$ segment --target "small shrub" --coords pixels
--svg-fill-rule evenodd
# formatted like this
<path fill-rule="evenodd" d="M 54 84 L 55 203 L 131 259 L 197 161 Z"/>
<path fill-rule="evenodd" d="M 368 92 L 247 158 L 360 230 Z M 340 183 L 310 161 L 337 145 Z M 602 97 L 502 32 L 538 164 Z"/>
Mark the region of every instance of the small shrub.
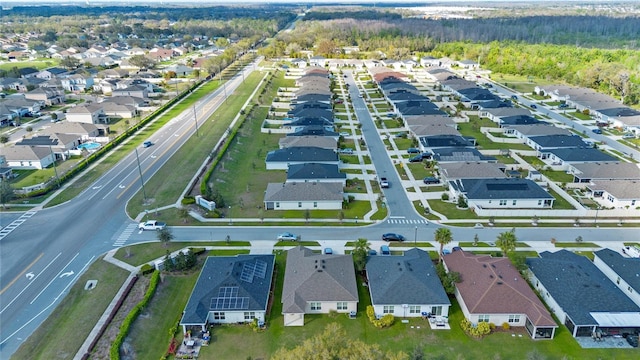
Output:
<path fill-rule="evenodd" d="M 510 327 L 509 323 L 505 322 L 502 325 L 503 330 L 509 330 L 510 328 Z"/>
<path fill-rule="evenodd" d="M 449 194 L 445 193 L 444 192 L 441 196 L 441 199 L 444 201 L 448 201 L 449 199 Z"/>
<path fill-rule="evenodd" d="M 190 248 L 190 250 L 192 253 L 192 254 L 197 256 L 204 253 L 207 250 L 204 248 Z"/>
<path fill-rule="evenodd" d="M 141 270 L 142 275 L 145 275 L 150 273 L 154 271 L 155 269 L 152 265 L 148 264 L 145 264 L 141 266 Z"/>
<path fill-rule="evenodd" d="M 195 204 L 195 198 L 190 196 L 186 197 L 184 197 L 181 201 L 182 205 L 188 205 Z"/>

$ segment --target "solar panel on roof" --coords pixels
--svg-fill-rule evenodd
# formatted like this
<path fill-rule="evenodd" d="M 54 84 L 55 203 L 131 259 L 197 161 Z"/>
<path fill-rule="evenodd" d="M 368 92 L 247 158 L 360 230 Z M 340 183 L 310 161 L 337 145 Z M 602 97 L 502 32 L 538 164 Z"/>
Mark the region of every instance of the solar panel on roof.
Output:
<path fill-rule="evenodd" d="M 505 191 L 503 190 L 512 191 L 527 191 L 529 186 L 525 183 L 514 183 L 510 184 L 504 183 L 500 183 L 498 184 L 486 184 L 487 190 L 492 191 Z"/>
<path fill-rule="evenodd" d="M 244 281 L 252 284 L 255 273 L 255 263 L 244 262 L 243 269 L 240 278 L 241 281 Z"/>
<path fill-rule="evenodd" d="M 264 279 L 266 275 L 267 269 L 267 263 L 263 261 L 259 260 L 256 260 L 255 267 L 255 276 L 257 276 Z"/>

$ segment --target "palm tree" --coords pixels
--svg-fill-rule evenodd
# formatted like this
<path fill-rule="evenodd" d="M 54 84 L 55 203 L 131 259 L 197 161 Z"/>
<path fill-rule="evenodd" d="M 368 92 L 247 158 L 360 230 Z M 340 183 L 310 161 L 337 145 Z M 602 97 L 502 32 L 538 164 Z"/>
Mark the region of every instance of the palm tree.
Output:
<path fill-rule="evenodd" d="M 438 228 L 435 232 L 435 241 L 439 243 L 440 245 L 440 261 L 442 261 L 442 254 L 444 246 L 445 245 L 449 243 L 453 240 L 451 230 L 448 228 L 440 227 L 442 228 Z"/>
<path fill-rule="evenodd" d="M 359 272 L 364 270 L 366 263 L 366 258 L 369 252 L 370 248 L 370 244 L 366 238 L 360 238 L 354 243 L 354 248 L 352 254 L 354 261 L 355 269 Z"/>
<path fill-rule="evenodd" d="M 511 252 L 515 250 L 517 239 L 515 233 L 515 227 L 509 231 L 500 233 L 497 238 L 496 242 L 496 246 L 500 248 L 504 256 L 507 256 L 509 252 Z"/>

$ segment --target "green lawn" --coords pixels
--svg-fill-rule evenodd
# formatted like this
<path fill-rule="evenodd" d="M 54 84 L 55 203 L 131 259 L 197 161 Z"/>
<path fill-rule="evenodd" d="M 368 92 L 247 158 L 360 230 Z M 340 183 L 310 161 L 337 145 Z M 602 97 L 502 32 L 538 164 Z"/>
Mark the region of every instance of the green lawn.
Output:
<path fill-rule="evenodd" d="M 551 180 L 555 182 L 562 183 L 568 183 L 573 182 L 574 178 L 574 176 L 564 171 L 563 171 L 541 170 L 540 172 Z"/>
<path fill-rule="evenodd" d="M 471 121 L 467 123 L 458 123 L 458 129 L 462 135 L 472 137 L 476 139 L 477 147 L 480 149 L 486 149 L 490 150 L 501 149 L 528 150 L 532 150 L 529 146 L 519 143 L 497 143 L 492 141 L 484 134 L 480 132 L 480 127 L 485 123 L 487 119 L 484 119 L 476 121 Z"/>
<path fill-rule="evenodd" d="M 578 248 L 585 247 L 594 248 L 598 248 L 600 247 L 596 244 L 588 242 L 556 242 L 555 245 L 556 247 L 567 248 Z"/>
<path fill-rule="evenodd" d="M 567 200 L 562 197 L 557 193 L 551 189 L 548 189 L 549 194 L 553 196 L 555 199 L 552 209 L 571 209 L 571 210 L 575 209 Z"/>
<path fill-rule="evenodd" d="M 420 162 L 418 163 L 408 163 L 406 164 L 411 172 L 415 179 L 419 180 L 425 178 L 423 177 L 433 176 L 433 169 L 431 168 L 427 169 L 424 162 Z"/>
<path fill-rule="evenodd" d="M 442 201 L 440 200 L 428 200 L 429 206 L 434 211 L 446 216 L 449 219 L 470 219 L 477 218 L 477 215 L 468 209 L 457 209 L 456 204 Z"/>
<path fill-rule="evenodd" d="M 100 259 L 89 266 L 87 270 L 78 280 L 55 310 L 21 346 L 11 358 L 16 360 L 27 359 L 71 359 L 79 350 L 87 335 L 93 328 L 106 309 L 109 304 L 128 276 L 128 272 Z M 90 279 L 98 280 L 97 286 L 90 290 L 84 290 L 85 283 Z M 70 334 L 78 334 L 78 336 L 70 336 Z"/>
<path fill-rule="evenodd" d="M 59 61 L 55 59 L 50 59 L 45 59 L 30 61 L 6 62 L 0 65 L 0 70 L 10 70 L 15 67 L 19 69 L 29 67 L 33 67 L 39 70 L 42 70 L 46 68 L 57 66 L 59 63 Z"/>

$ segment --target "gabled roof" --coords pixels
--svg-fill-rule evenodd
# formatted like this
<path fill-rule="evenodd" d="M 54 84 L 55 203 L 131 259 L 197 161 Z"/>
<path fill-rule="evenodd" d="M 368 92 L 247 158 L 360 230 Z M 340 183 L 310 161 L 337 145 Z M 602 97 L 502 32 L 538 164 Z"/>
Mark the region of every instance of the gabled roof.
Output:
<path fill-rule="evenodd" d="M 468 147 L 447 147 L 443 148 L 439 148 L 432 150 L 434 160 L 441 162 L 459 162 L 496 161 L 495 157 L 484 155 L 478 150 L 474 148 Z"/>
<path fill-rule="evenodd" d="M 467 178 L 502 178 L 507 176 L 504 174 L 505 165 L 499 163 L 477 162 L 455 162 L 453 163 L 447 163 L 439 164 L 438 167 L 440 172 L 445 178 L 449 180 Z"/>
<path fill-rule="evenodd" d="M 476 255 L 460 250 L 443 256 L 447 270 L 460 273 L 462 281 L 455 284 L 470 314 L 526 314 L 527 318 L 537 327 L 557 326 L 551 315 L 544 305 L 508 258 L 502 257 L 495 258 L 488 255 Z"/>
<path fill-rule="evenodd" d="M 574 164 L 573 166 L 579 174 L 575 176 L 582 178 L 591 179 L 623 179 L 636 180 L 640 179 L 640 169 L 637 164 L 633 163 L 619 162 L 591 162 L 593 163 Z"/>
<path fill-rule="evenodd" d="M 320 136 L 337 138 L 339 135 L 338 133 L 333 131 L 329 131 L 323 126 L 316 126 L 310 125 L 312 126 L 307 126 L 293 133 L 287 134 L 287 137 L 311 136 Z"/>
<path fill-rule="evenodd" d="M 342 180 L 346 179 L 346 174 L 339 171 L 338 165 L 313 163 L 306 163 L 304 164 L 295 164 L 289 165 L 287 175 L 287 180 L 324 180 L 329 179 Z"/>
<path fill-rule="evenodd" d="M 449 125 L 436 124 L 432 125 L 410 125 L 409 127 L 411 131 L 414 135 L 419 137 L 424 136 L 449 135 L 461 136 L 461 133 L 454 127 Z"/>
<path fill-rule="evenodd" d="M 547 251 L 540 253 L 540 258 L 527 258 L 526 262 L 532 272 L 555 301 L 576 325 L 598 325 L 597 321 L 593 318 L 591 313 L 632 313 L 636 315 L 640 312 L 640 308 L 636 305 L 587 258 L 563 249 L 553 253 Z"/>
<path fill-rule="evenodd" d="M 323 302 L 358 301 L 358 295 L 353 260 L 351 255 L 341 255 L 335 254 L 329 255 L 313 253 L 310 249 L 299 246 L 288 250 L 282 297 L 283 313 L 304 313 L 307 303 L 313 301 Z"/>
<path fill-rule="evenodd" d="M 572 135 L 571 131 L 546 123 L 537 123 L 539 124 L 512 125 L 506 126 L 506 127 L 526 136 L 531 136 L 554 135 Z"/>
<path fill-rule="evenodd" d="M 438 109 L 436 105 L 428 101 L 419 101 L 411 100 L 397 103 L 396 106 L 399 112 L 404 115 L 435 115 L 437 114 L 444 115 L 445 113 Z"/>
<path fill-rule="evenodd" d="M 207 258 L 186 306 L 180 324 L 205 324 L 209 311 L 266 311 L 270 292 L 275 260 L 275 255 L 256 255 L 243 254 L 234 256 L 211 256 Z"/>
<path fill-rule="evenodd" d="M 622 279 L 637 292 L 640 292 L 640 258 L 633 258 L 625 257 L 617 252 L 607 248 L 605 248 L 593 253 Z"/>
<path fill-rule="evenodd" d="M 426 136 L 420 137 L 420 141 L 422 145 L 426 148 L 438 148 L 461 147 L 471 147 L 474 145 L 465 138 L 459 135 L 438 135 L 434 136 Z"/>
<path fill-rule="evenodd" d="M 295 126 L 297 127 L 302 126 L 321 126 L 328 127 L 333 130 L 333 121 L 324 117 L 303 116 L 305 117 L 296 118 L 293 121 L 285 123 L 284 126 L 292 127 Z"/>
<path fill-rule="evenodd" d="M 539 124 L 543 122 L 529 115 L 515 115 L 513 116 L 505 116 L 500 118 L 500 122 L 501 126 L 514 125 L 524 125 Z"/>
<path fill-rule="evenodd" d="M 450 302 L 439 279 L 432 261 L 426 251 L 415 248 L 404 252 L 403 256 L 370 256 L 367 261 L 366 270 L 373 305 L 394 304 L 407 304 L 450 305 Z"/>
<path fill-rule="evenodd" d="M 493 178 L 491 179 L 462 179 L 448 182 L 455 188 L 466 195 L 469 200 L 484 200 L 493 199 L 497 200 L 506 199 L 553 199 L 555 198 L 538 185 L 533 180 L 518 178 Z"/>
<path fill-rule="evenodd" d="M 560 159 L 566 162 L 614 162 L 618 159 L 599 150 L 594 148 L 584 147 L 579 148 L 561 148 L 551 149 L 544 151 L 554 155 Z M 575 166 L 579 164 L 573 165 Z"/>
<path fill-rule="evenodd" d="M 18 146 L 4 147 L 0 149 L 0 155 L 4 156 L 7 161 L 40 161 L 52 155 L 49 147 L 39 146 L 28 146 L 24 145 L 22 146 Z"/>
<path fill-rule="evenodd" d="M 103 107 L 101 105 L 95 104 L 91 104 L 87 105 L 81 105 L 70 108 L 67 111 L 68 114 L 91 114 L 102 111 Z"/>
<path fill-rule="evenodd" d="M 288 136 L 280 138 L 279 143 L 280 148 L 299 147 L 316 147 L 335 150 L 337 147 L 337 141 L 335 138 L 327 136 Z"/>
<path fill-rule="evenodd" d="M 631 200 L 640 199 L 640 180 L 597 180 L 592 182 L 587 187 L 592 191 L 605 191 L 619 200 Z"/>
<path fill-rule="evenodd" d="M 580 136 L 576 135 L 545 135 L 541 136 L 533 136 L 529 137 L 530 140 L 538 145 L 543 148 L 574 148 L 581 147 L 585 146 L 585 143 Z"/>
<path fill-rule="evenodd" d="M 76 122 L 70 122 L 66 121 L 64 122 L 58 122 L 51 124 L 50 128 L 44 131 L 45 134 L 54 133 L 63 133 L 72 134 L 87 135 L 93 133 L 99 129 L 95 124 Z"/>
<path fill-rule="evenodd" d="M 318 108 L 304 108 L 289 112 L 290 116 L 297 118 L 307 117 L 314 118 L 324 118 L 328 120 L 333 120 L 333 113 L 331 110 Z"/>
<path fill-rule="evenodd" d="M 342 201 L 344 197 L 343 192 L 343 187 L 341 182 L 291 182 L 289 183 L 269 183 L 265 192 L 264 202 L 273 202 L 302 201 Z"/>
<path fill-rule="evenodd" d="M 446 115 L 419 115 L 415 116 L 405 116 L 405 121 L 409 126 L 420 125 L 445 125 L 450 126 L 456 128 L 457 126 L 456 122 L 450 116 Z"/>
<path fill-rule="evenodd" d="M 338 155 L 335 151 L 327 149 L 314 147 L 294 147 L 290 148 L 287 148 L 270 151 L 266 157 L 266 162 L 302 162 L 300 161 L 309 162 L 336 162 L 339 160 Z"/>
<path fill-rule="evenodd" d="M 531 112 L 528 110 L 524 108 L 504 107 L 500 107 L 502 108 L 495 108 L 487 109 L 487 112 L 495 117 L 502 118 L 500 117 L 505 117 L 521 115 L 526 115 L 531 116 Z"/>

